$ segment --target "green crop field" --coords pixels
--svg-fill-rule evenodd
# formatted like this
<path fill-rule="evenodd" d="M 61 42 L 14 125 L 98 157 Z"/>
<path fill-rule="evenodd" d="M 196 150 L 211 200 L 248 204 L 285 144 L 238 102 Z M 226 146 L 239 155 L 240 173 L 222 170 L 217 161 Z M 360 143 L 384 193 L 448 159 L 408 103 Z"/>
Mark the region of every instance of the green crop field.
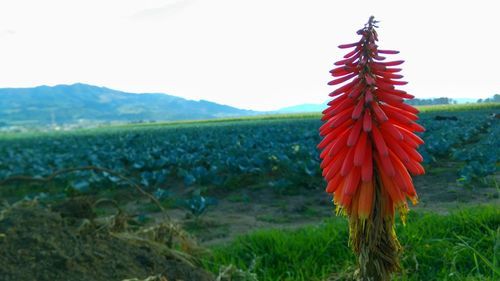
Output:
<path fill-rule="evenodd" d="M 9 205 L 21 199 L 37 201 L 47 207 L 74 198 L 109 199 L 130 216 L 133 223 L 148 227 L 157 220 L 159 209 L 147 198 L 132 187 L 137 185 L 153 197 L 187 231 L 212 251 L 212 255 L 200 255 L 201 264 L 216 275 L 224 268 L 251 280 L 348 280 L 355 263 L 349 249 L 346 223 L 343 218 L 334 218 L 329 196 L 323 191 L 325 187 L 319 166 L 319 152 L 316 147 L 320 140 L 318 129 L 321 125 L 320 114 L 312 113 L 197 121 L 115 126 L 64 132 L 8 134 L 0 134 L 0 198 Z M 422 106 L 419 121 L 427 130 L 420 135 L 426 142 L 419 150 L 423 156 L 426 175 L 414 178 L 421 202 L 411 214 L 406 227 L 398 225 L 397 230 L 405 250 L 403 261 L 404 269 L 398 280 L 497 280 L 500 249 L 499 166 L 500 140 L 500 104 Z M 95 207 L 96 215 L 109 215 L 109 209 Z"/>
<path fill-rule="evenodd" d="M 0 166 L 0 179 L 15 175 L 43 177 L 62 169 L 86 166 L 94 166 L 109 169 L 135 179 L 150 190 L 164 189 L 173 184 L 181 184 L 185 186 L 203 186 L 209 188 L 240 188 L 234 183 L 255 184 L 269 184 L 276 188 L 285 188 L 289 186 L 316 186 L 320 184 L 319 155 L 315 145 L 321 141 L 317 131 L 322 122 L 313 115 L 290 115 L 200 122 L 186 122 L 158 125 L 123 126 L 70 132 L 2 136 L 0 144 L 0 155 L 2 159 Z M 487 184 L 488 176 L 495 173 L 500 146 L 498 138 L 500 127 L 496 118 L 491 115 L 499 111 L 500 105 L 479 106 L 473 110 L 458 110 L 465 106 L 446 106 L 453 111 L 439 111 L 429 110 L 421 114 L 421 124 L 428 129 L 422 136 L 426 143 L 420 150 L 427 165 L 438 164 L 443 159 L 459 162 L 457 166 L 457 179 L 466 184 Z M 101 187 L 120 184 L 114 176 L 82 171 L 57 178 L 79 192 L 98 191 Z M 437 121 L 435 116 L 454 117 L 448 120 Z"/>

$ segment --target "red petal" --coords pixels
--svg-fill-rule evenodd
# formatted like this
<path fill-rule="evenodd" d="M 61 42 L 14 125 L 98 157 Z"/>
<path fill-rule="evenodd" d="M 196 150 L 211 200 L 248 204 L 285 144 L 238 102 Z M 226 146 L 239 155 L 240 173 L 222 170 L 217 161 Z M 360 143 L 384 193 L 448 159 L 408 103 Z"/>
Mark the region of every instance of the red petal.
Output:
<path fill-rule="evenodd" d="M 399 68 L 384 68 L 383 71 L 391 73 L 399 72 L 403 69 Z"/>
<path fill-rule="evenodd" d="M 425 130 L 425 128 L 417 123 L 413 122 L 412 122 L 411 126 L 414 132 L 424 132 Z"/>
<path fill-rule="evenodd" d="M 351 114 L 352 110 L 351 108 L 347 108 L 347 109 L 332 117 L 332 121 L 331 126 L 332 127 L 334 128 L 339 126 L 345 122 L 346 121 L 351 119 Z"/>
<path fill-rule="evenodd" d="M 376 86 L 380 89 L 389 90 L 389 91 L 394 89 L 394 85 L 387 83 L 380 79 L 376 80 Z"/>
<path fill-rule="evenodd" d="M 389 122 L 384 122 L 380 127 L 383 133 L 393 136 L 395 140 L 402 141 L 404 138 L 400 131 L 392 124 Z"/>
<path fill-rule="evenodd" d="M 377 80 L 380 81 L 380 80 L 384 82 L 385 83 L 387 83 L 393 85 L 405 85 L 409 83 L 405 81 L 397 81 L 389 79 L 384 78 L 381 78 Z"/>
<path fill-rule="evenodd" d="M 325 136 L 331 133 L 337 134 L 337 133 L 351 125 L 353 122 L 353 120 L 351 119 L 349 120 L 340 126 L 335 128 L 331 126 L 331 125 L 334 120 L 330 120 L 324 124 L 320 127 L 320 134 L 321 136 Z"/>
<path fill-rule="evenodd" d="M 358 102 L 354 108 L 353 112 L 352 113 L 352 118 L 356 120 L 360 118 L 363 110 L 364 108 L 364 103 L 362 97 Z"/>
<path fill-rule="evenodd" d="M 346 98 L 346 99 L 336 105 L 335 108 L 328 114 L 334 115 L 338 114 L 342 111 L 350 107 L 352 107 L 354 106 L 354 102 L 352 99 L 348 98 Z"/>
<path fill-rule="evenodd" d="M 362 120 L 358 120 L 352 128 L 348 138 L 347 141 L 347 146 L 350 147 L 354 146 L 357 142 L 359 135 L 360 135 L 363 123 Z"/>
<path fill-rule="evenodd" d="M 411 126 L 414 122 L 403 114 L 399 113 L 401 112 L 387 110 L 386 113 L 389 118 L 395 120 L 400 123 L 409 126 Z"/>
<path fill-rule="evenodd" d="M 354 74 L 347 75 L 343 77 L 333 80 L 328 83 L 328 85 L 336 85 L 348 80 L 358 75 L 357 73 L 352 73 Z"/>
<path fill-rule="evenodd" d="M 365 153 L 366 146 L 368 135 L 366 132 L 362 132 L 357 143 L 355 147 L 355 151 L 354 158 L 353 162 L 355 166 L 360 166 L 363 164 Z"/>
<path fill-rule="evenodd" d="M 377 119 L 380 123 L 386 122 L 388 119 L 387 115 L 384 112 L 379 106 L 377 102 L 372 102 L 371 105 L 372 105 L 372 109 Z"/>
<path fill-rule="evenodd" d="M 403 142 L 401 142 L 401 147 L 412 159 L 418 162 L 422 162 L 423 160 L 423 158 L 417 151 L 414 147 L 410 147 L 407 143 Z"/>
<path fill-rule="evenodd" d="M 344 44 L 340 45 L 337 47 L 343 49 L 348 48 L 355 47 L 362 44 L 360 43 L 362 42 L 354 42 L 356 43 Z"/>
<path fill-rule="evenodd" d="M 375 156 L 379 158 L 381 165 L 381 167 L 377 167 L 381 170 L 382 170 L 391 178 L 395 176 L 395 169 L 393 164 L 390 158 L 389 159 L 389 155 L 385 156 L 379 156 Z"/>
<path fill-rule="evenodd" d="M 365 110 L 364 116 L 363 119 L 363 128 L 365 132 L 370 132 L 372 129 L 372 120 L 371 115 L 369 110 Z"/>
<path fill-rule="evenodd" d="M 333 142 L 331 148 L 329 152 L 330 155 L 335 155 L 341 151 L 342 149 L 346 147 L 346 142 L 349 134 L 346 132 L 349 132 L 349 130 L 346 130 L 342 135 Z"/>
<path fill-rule="evenodd" d="M 337 174 L 334 178 L 329 181 L 327 186 L 325 190 L 328 193 L 332 193 L 336 191 L 340 185 L 341 181 L 342 183 L 343 177 L 339 175 L 341 174 Z"/>
<path fill-rule="evenodd" d="M 388 104 L 380 104 L 381 108 L 386 112 L 388 112 L 388 111 L 397 113 L 401 114 L 414 121 L 418 120 L 418 116 L 417 116 L 414 114 L 400 109 L 396 107 L 392 106 Z"/>
<path fill-rule="evenodd" d="M 399 52 L 400 51 L 390 50 L 380 50 L 379 48 L 378 53 L 387 54 L 398 54 Z"/>
<path fill-rule="evenodd" d="M 356 68 L 345 66 L 341 66 L 343 67 L 336 68 L 331 70 L 330 72 L 333 76 L 338 77 L 336 76 L 341 76 L 346 75 L 350 73 L 356 72 L 357 70 Z"/>
<path fill-rule="evenodd" d="M 359 167 L 354 167 L 351 171 L 348 176 L 347 176 L 344 190 L 344 194 L 348 196 L 353 196 L 356 192 L 359 185 L 361 171 Z"/>
<path fill-rule="evenodd" d="M 348 174 L 354 166 L 353 160 L 354 156 L 354 148 L 349 148 L 349 151 L 344 160 L 341 168 L 340 173 L 343 176 L 347 176 Z"/>
<path fill-rule="evenodd" d="M 377 150 L 381 156 L 386 157 L 388 154 L 388 149 L 386 144 L 382 135 L 377 127 L 378 126 L 373 126 L 372 130 L 372 134 L 373 140 L 377 149 Z"/>
<path fill-rule="evenodd" d="M 424 141 L 419 137 L 410 131 L 400 127 L 397 127 L 403 135 L 405 140 L 405 141 L 409 139 L 416 144 L 417 144 L 416 146 L 423 144 L 424 144 Z"/>
<path fill-rule="evenodd" d="M 361 167 L 362 167 L 362 181 L 367 182 L 367 181 L 371 181 L 373 176 L 373 168 L 372 147 L 371 142 L 368 138 L 367 141 L 365 151 L 365 155 L 363 163 Z"/>
<path fill-rule="evenodd" d="M 375 93 L 378 99 L 388 104 L 398 106 L 403 103 L 403 98 L 393 95 L 387 94 L 387 92 L 383 91 L 376 90 Z"/>
<path fill-rule="evenodd" d="M 402 143 L 397 141 L 391 137 L 388 137 L 385 139 L 387 144 L 390 148 L 389 150 L 395 153 L 399 159 L 400 159 L 404 162 L 407 163 L 410 161 L 410 157 L 409 156 L 403 148 L 401 148 L 400 143 Z"/>
<path fill-rule="evenodd" d="M 344 58 L 349 58 L 356 54 L 356 53 L 360 52 L 361 46 L 358 45 L 355 49 L 345 55 L 344 54 Z"/>
<path fill-rule="evenodd" d="M 340 175 L 340 170 L 342 166 L 343 162 L 342 160 L 346 158 L 348 151 L 349 153 L 349 149 L 346 148 L 338 153 L 334 158 L 332 164 L 326 174 L 325 179 L 329 181 L 330 180 L 336 175 Z"/>
<path fill-rule="evenodd" d="M 376 83 L 374 78 L 372 78 L 369 74 L 365 74 L 364 78 L 365 78 L 367 84 L 370 85 L 374 85 Z"/>
<path fill-rule="evenodd" d="M 373 100 L 373 95 L 371 91 L 369 90 L 367 90 L 365 94 L 365 104 L 370 104 Z"/>
<path fill-rule="evenodd" d="M 382 62 L 376 62 L 378 63 L 385 66 L 396 66 L 401 64 L 404 63 L 404 60 L 398 60 L 398 61 Z"/>
<path fill-rule="evenodd" d="M 380 71 L 373 71 L 373 73 L 377 75 L 385 78 L 394 79 L 400 79 L 404 77 L 403 75 L 396 74 Z"/>
<path fill-rule="evenodd" d="M 338 61 L 333 64 L 338 66 L 341 65 L 349 65 L 353 64 L 356 59 L 360 57 L 361 53 L 360 51 L 353 56 L 349 58 Z"/>
<path fill-rule="evenodd" d="M 356 85 L 359 80 L 358 78 L 356 79 L 355 79 L 351 82 L 342 86 L 331 93 L 330 92 L 329 96 L 336 96 L 348 91 L 355 85 Z"/>
<path fill-rule="evenodd" d="M 404 103 L 403 103 L 398 106 L 398 107 L 403 110 L 416 114 L 420 113 L 419 112 L 419 110 L 412 106 Z"/>
<path fill-rule="evenodd" d="M 404 196 L 401 193 L 399 189 L 395 186 L 393 181 L 387 173 L 383 169 L 379 169 L 379 173 L 380 177 L 382 180 L 384 188 L 394 202 L 400 202 L 404 200 Z M 382 166 L 382 162 L 380 158 L 376 157 L 378 164 Z M 388 157 L 385 158 L 389 159 Z"/>

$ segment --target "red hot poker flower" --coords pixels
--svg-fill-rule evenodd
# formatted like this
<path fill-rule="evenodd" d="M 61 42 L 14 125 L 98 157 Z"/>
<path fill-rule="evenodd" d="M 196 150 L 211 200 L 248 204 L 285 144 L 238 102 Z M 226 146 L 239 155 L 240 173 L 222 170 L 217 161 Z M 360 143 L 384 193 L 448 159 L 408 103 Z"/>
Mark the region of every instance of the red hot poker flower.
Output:
<path fill-rule="evenodd" d="M 327 84 L 339 86 L 330 95 L 334 98 L 323 112 L 324 123 L 320 129 L 320 134 L 323 138 L 318 147 L 321 151 L 323 175 L 328 183 L 326 191 L 333 194 L 336 210 L 350 217 L 351 241 L 356 252 L 360 253 L 369 243 L 372 250 L 377 241 L 368 241 L 358 236 L 367 234 L 367 224 L 371 230 L 380 230 L 373 237 L 387 242 L 377 245 L 383 253 L 392 250 L 394 258 L 392 262 L 382 263 L 382 271 L 391 272 L 400 268 L 396 257 L 400 247 L 392 231 L 395 208 L 399 210 L 403 221 L 408 210 L 407 197 L 415 204 L 418 200 L 411 176 L 426 173 L 421 165 L 422 157 L 416 150 L 424 141 L 413 133 L 424 131 L 424 128 L 416 123 L 418 110 L 404 103 L 404 99 L 413 99 L 412 95 L 395 88 L 408 83 L 400 80 L 403 76 L 399 74 L 402 60 L 386 61 L 386 55 L 398 54 L 398 51 L 379 49 L 377 44 L 378 38 L 373 17 L 371 17 L 369 23 L 356 33 L 362 36 L 358 42 L 340 45 L 339 48 L 349 50 L 343 59 L 335 63 L 335 68 L 330 71 L 334 79 Z M 384 239 L 382 228 L 392 237 Z"/>

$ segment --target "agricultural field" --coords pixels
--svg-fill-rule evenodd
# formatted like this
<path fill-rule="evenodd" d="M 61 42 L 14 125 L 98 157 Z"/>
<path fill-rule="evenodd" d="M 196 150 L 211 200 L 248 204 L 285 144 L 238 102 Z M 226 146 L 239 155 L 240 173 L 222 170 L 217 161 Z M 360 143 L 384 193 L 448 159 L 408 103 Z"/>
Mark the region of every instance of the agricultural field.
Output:
<path fill-rule="evenodd" d="M 240 280 L 328 280 L 350 280 L 348 273 L 355 263 L 349 250 L 346 222 L 341 218 L 334 218 L 331 197 L 324 192 L 325 184 L 321 176 L 319 153 L 316 147 L 320 140 L 318 129 L 321 125 L 319 113 L 210 121 L 118 126 L 67 132 L 13 134 L 0 135 L 0 198 L 9 206 L 22 199 L 44 206 L 59 206 L 65 202 L 92 202 L 93 217 L 106 217 L 118 213 L 127 213 L 129 222 L 137 227 L 151 226 L 162 222 L 163 212 L 203 247 L 212 249 L 212 255 L 201 254 L 200 265 L 217 276 L 221 271 L 240 276 Z M 475 106 L 422 107 L 419 121 L 427 130 L 420 135 L 425 141 L 419 152 L 424 156 L 425 175 L 414 178 L 420 202 L 413 210 L 406 226 L 398 225 L 402 243 L 406 249 L 401 280 L 496 280 L 500 251 L 499 165 L 500 145 L 500 103 Z M 108 200 L 112 204 L 93 204 L 102 199 Z"/>

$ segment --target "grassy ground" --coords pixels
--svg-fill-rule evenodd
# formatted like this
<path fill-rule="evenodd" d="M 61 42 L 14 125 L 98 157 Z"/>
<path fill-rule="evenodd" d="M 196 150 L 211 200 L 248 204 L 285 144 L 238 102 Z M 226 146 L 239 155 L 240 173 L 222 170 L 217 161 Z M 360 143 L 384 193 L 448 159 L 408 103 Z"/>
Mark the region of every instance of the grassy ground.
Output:
<path fill-rule="evenodd" d="M 500 276 L 500 207 L 491 205 L 484 205 L 452 212 L 448 215 L 420 212 L 413 212 L 407 226 L 397 225 L 397 232 L 404 249 L 402 260 L 404 270 L 395 280 L 499 280 Z M 271 230 L 260 230 L 248 235 L 242 236 L 227 245 L 214 248 L 212 256 L 204 261 L 205 267 L 215 273 L 219 271 L 221 265 L 233 265 L 248 273 L 253 273 L 261 280 L 326 280 L 350 280 L 350 275 L 354 269 L 355 261 L 348 246 L 347 220 L 340 218 L 334 218 L 316 226 L 309 226 L 295 231 Z"/>

